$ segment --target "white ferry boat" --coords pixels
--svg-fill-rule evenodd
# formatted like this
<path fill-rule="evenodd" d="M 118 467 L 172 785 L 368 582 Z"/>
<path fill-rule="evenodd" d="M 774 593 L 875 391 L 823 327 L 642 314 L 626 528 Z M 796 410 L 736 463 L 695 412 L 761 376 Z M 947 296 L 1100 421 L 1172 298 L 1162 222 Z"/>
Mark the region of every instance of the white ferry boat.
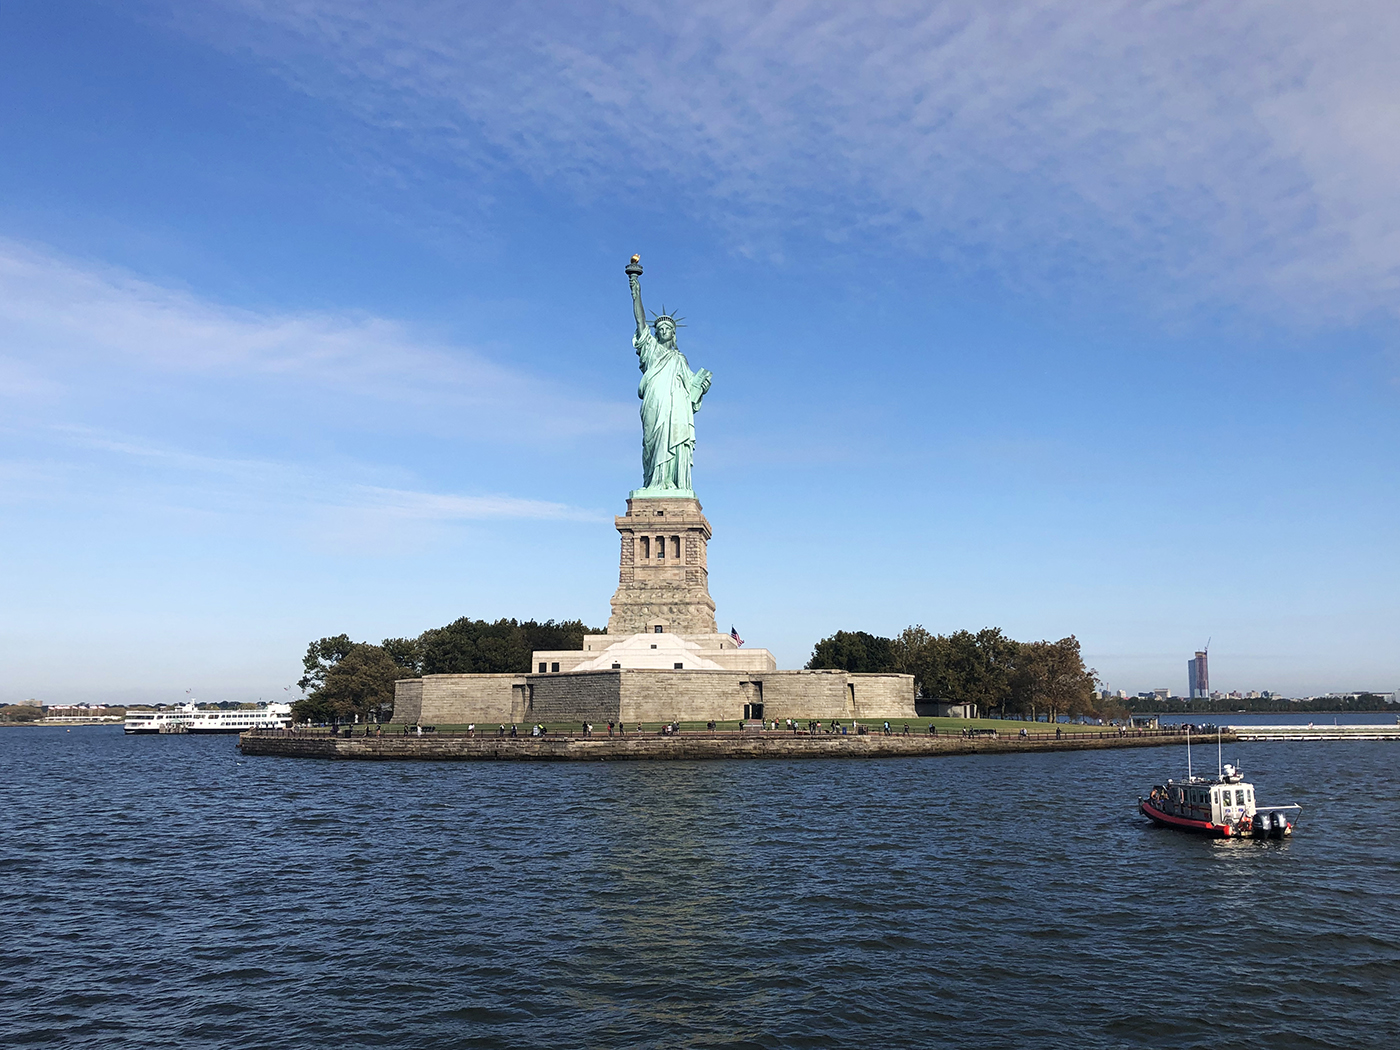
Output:
<path fill-rule="evenodd" d="M 1184 780 L 1172 779 L 1153 787 L 1148 798 L 1139 798 L 1139 810 L 1157 825 L 1218 837 L 1282 838 L 1292 835 L 1302 808 L 1295 804 L 1276 806 L 1260 806 L 1256 803 L 1254 786 L 1244 781 L 1236 766 L 1221 763 L 1217 778 L 1191 776 L 1188 738 L 1188 777 Z"/>
<path fill-rule="evenodd" d="M 213 733 L 234 734 L 253 729 L 279 729 L 288 728 L 292 721 L 290 704 L 280 703 L 269 703 L 263 708 L 230 711 L 206 710 L 196 712 L 193 720 L 187 724 L 186 730 L 191 733 Z"/>
<path fill-rule="evenodd" d="M 183 733 L 240 733 L 249 729 L 286 728 L 291 725 L 291 705 L 283 703 L 271 703 L 258 709 L 228 711 L 199 709 L 194 703 L 159 711 L 128 711 L 123 730 L 128 734 Z"/>
<path fill-rule="evenodd" d="M 125 734 L 149 734 L 183 732 L 197 712 L 194 704 L 186 704 L 176 708 L 169 708 L 157 711 L 128 711 L 124 723 Z"/>

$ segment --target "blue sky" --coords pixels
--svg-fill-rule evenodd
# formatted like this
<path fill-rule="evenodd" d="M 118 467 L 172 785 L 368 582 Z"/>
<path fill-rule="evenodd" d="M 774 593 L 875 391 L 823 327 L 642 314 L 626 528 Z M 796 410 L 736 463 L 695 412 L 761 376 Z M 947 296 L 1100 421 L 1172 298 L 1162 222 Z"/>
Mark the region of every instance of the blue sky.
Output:
<path fill-rule="evenodd" d="M 285 695 L 308 639 L 343 631 L 368 640 L 415 633 L 462 616 L 606 619 L 617 570 L 612 516 L 639 481 L 639 432 L 625 259 L 641 252 L 647 300 L 687 314 L 681 349 L 716 377 L 698 421 L 695 485 L 715 530 L 709 562 L 719 619 L 793 667 L 830 631 L 1000 627 L 1023 639 L 1075 635 L 1110 688 L 1185 687 L 1185 660 L 1210 636 L 1213 686 L 1291 692 L 1400 687 L 1400 355 L 1399 8 L 1377 2 L 1312 11 L 1254 3 L 797 4 L 448 4 L 233 0 L 181 3 L 6 4 L 0 22 L 0 701 L 248 699 Z"/>

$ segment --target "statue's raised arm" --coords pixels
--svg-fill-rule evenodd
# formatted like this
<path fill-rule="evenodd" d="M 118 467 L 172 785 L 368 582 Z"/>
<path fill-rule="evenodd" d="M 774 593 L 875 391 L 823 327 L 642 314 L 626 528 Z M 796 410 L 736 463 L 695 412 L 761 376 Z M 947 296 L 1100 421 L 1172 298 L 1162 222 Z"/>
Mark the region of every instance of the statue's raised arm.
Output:
<path fill-rule="evenodd" d="M 639 279 L 642 272 L 639 255 L 635 253 L 626 269 L 629 281 L 634 308 L 634 315 L 636 322 L 636 329 L 639 336 L 648 327 L 646 316 L 641 297 Z"/>

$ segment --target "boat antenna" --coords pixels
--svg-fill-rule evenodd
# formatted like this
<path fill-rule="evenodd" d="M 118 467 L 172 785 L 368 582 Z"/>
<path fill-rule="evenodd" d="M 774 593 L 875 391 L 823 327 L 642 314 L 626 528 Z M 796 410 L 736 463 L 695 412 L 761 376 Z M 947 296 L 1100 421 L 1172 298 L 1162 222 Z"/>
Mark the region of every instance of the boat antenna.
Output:
<path fill-rule="evenodd" d="M 1217 725 L 1218 771 L 1219 776 L 1223 779 L 1223 766 L 1221 729 Z"/>
<path fill-rule="evenodd" d="M 1194 779 L 1192 775 L 1190 745 L 1190 727 L 1188 723 L 1186 731 L 1186 739 L 1188 763 L 1188 781 Z"/>

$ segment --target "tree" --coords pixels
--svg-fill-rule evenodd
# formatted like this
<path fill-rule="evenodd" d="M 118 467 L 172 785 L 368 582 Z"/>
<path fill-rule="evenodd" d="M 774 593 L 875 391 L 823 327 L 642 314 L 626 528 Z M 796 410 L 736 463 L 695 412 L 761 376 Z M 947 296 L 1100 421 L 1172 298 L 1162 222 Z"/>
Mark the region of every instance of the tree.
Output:
<path fill-rule="evenodd" d="M 307 652 L 303 659 L 304 675 L 297 683 L 300 689 L 308 692 L 318 690 L 322 685 L 329 670 L 352 650 L 356 644 L 345 634 L 332 637 L 326 637 L 309 644 Z"/>
<path fill-rule="evenodd" d="M 600 634 L 605 632 L 585 626 L 581 620 L 557 622 L 550 620 L 543 623 L 503 619 L 493 622 L 464 617 L 441 628 L 425 631 L 418 640 L 422 674 L 463 673 L 528 673 L 531 669 L 531 656 L 535 650 L 582 650 L 584 634 Z"/>
<path fill-rule="evenodd" d="M 857 673 L 886 673 L 896 670 L 892 639 L 872 635 L 863 631 L 838 631 L 833 635 L 825 638 L 817 643 L 807 664 L 806 669 L 837 669 Z"/>
<path fill-rule="evenodd" d="M 985 712 L 1002 711 L 1011 696 L 1011 678 L 1021 644 L 1003 634 L 1000 628 L 988 627 L 974 633 L 964 630 L 957 631 L 948 637 L 950 685 L 955 691 L 950 694 L 954 699 L 975 703 Z"/>
<path fill-rule="evenodd" d="M 394 701 L 395 681 L 404 677 L 403 669 L 383 647 L 364 643 L 352 643 L 344 655 L 325 666 L 320 682 L 310 694 L 293 705 L 293 717 L 300 722 L 331 722 L 350 719 L 357 715 L 364 719 L 372 715 L 380 715 L 391 709 Z"/>
<path fill-rule="evenodd" d="M 353 641 L 345 633 L 311 642 L 303 659 L 304 673 L 297 685 L 309 694 L 292 706 L 297 721 L 321 722 L 380 713 L 393 706 L 394 680 L 440 673 L 528 673 L 535 650 L 582 650 L 584 634 L 605 634 L 605 630 L 587 627 L 581 620 L 536 622 L 501 619 L 493 623 L 464 617 L 442 628 L 430 629 L 416 638 L 387 638 L 379 645 Z"/>
<path fill-rule="evenodd" d="M 524 621 L 519 624 L 531 651 L 542 650 L 582 650 L 584 635 L 606 634 L 606 630 L 588 627 L 580 620 L 556 622 L 551 619 L 542 623 L 531 621 Z"/>
<path fill-rule="evenodd" d="M 422 675 L 423 652 L 420 638 L 388 638 L 381 641 L 381 646 L 394 662 L 405 672 L 401 677 L 418 677 Z"/>
<path fill-rule="evenodd" d="M 948 698 L 960 693 L 960 685 L 953 680 L 950 669 L 948 640 L 944 636 L 930 634 L 921 624 L 905 628 L 891 643 L 893 670 L 911 675 L 915 678 L 916 694 L 926 698 Z"/>
<path fill-rule="evenodd" d="M 1053 723 L 1061 713 L 1073 717 L 1081 717 L 1092 710 L 1097 677 L 1095 670 L 1085 668 L 1078 640 L 1072 635 L 1055 642 L 1042 641 L 1020 644 L 1011 680 L 1013 702 L 1017 710 L 1036 718 L 1039 711 L 1045 711 Z"/>

